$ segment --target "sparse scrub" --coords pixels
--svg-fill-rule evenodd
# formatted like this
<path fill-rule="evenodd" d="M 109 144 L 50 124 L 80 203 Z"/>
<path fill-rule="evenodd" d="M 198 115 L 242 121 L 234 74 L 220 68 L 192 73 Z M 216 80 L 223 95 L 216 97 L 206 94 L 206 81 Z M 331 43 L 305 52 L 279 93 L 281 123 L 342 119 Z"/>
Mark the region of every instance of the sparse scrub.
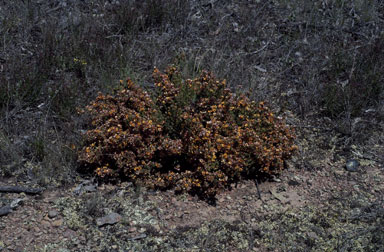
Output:
<path fill-rule="evenodd" d="M 196 227 L 186 236 L 181 232 L 165 232 L 157 237 L 146 231 L 147 239 L 131 240 L 120 249 L 139 251 L 182 251 L 196 249 L 222 251 L 232 243 L 244 244 L 241 240 L 249 242 L 249 248 L 235 246 L 229 250 L 251 250 L 255 242 L 271 250 L 344 250 L 379 251 L 383 242 L 383 224 L 381 176 L 371 182 L 365 181 L 365 175 L 372 174 L 367 168 L 381 164 L 383 153 L 383 123 L 384 115 L 383 66 L 384 2 L 377 0 L 270 0 L 260 1 L 238 0 L 201 0 L 197 1 L 165 0 L 81 0 L 16 0 L 10 1 L 0 0 L 0 183 L 12 181 L 53 188 L 64 185 L 72 186 L 79 177 L 76 172 L 79 147 L 83 144 L 102 147 L 108 153 L 126 153 L 127 157 L 119 160 L 96 153 L 95 160 L 89 160 L 84 154 L 82 167 L 112 180 L 121 176 L 143 184 L 136 188 L 152 187 L 169 188 L 211 195 L 239 179 L 258 176 L 270 162 L 269 172 L 278 172 L 282 151 L 272 151 L 260 159 L 256 144 L 244 147 L 247 142 L 233 133 L 237 129 L 248 138 L 256 137 L 248 132 L 257 124 L 245 126 L 246 120 L 233 119 L 235 114 L 253 117 L 239 109 L 225 111 L 220 102 L 237 105 L 242 98 L 267 119 L 269 110 L 259 104 L 264 100 L 272 110 L 287 116 L 287 121 L 297 129 L 300 152 L 292 161 L 294 168 L 289 170 L 301 176 L 302 171 L 328 171 L 339 179 L 336 188 L 353 178 L 353 189 L 338 197 L 342 204 L 331 204 L 329 208 L 321 208 L 310 198 L 309 208 L 316 218 L 324 213 L 324 221 L 333 225 L 320 231 L 306 220 L 307 212 L 301 208 L 286 212 L 286 204 L 274 214 L 270 207 L 266 218 L 256 215 L 254 220 L 239 219 L 244 235 L 233 240 L 232 227 L 239 228 L 236 223 Z M 115 208 L 116 204 L 99 203 L 99 196 L 89 200 L 84 209 L 76 203 L 79 199 L 70 194 L 68 203 L 62 206 L 66 219 L 64 225 L 81 228 L 81 234 L 89 232 L 85 240 L 95 240 L 94 247 L 106 250 L 130 237 L 124 224 L 120 232 L 115 233 L 116 226 L 97 229 L 89 216 L 100 216 Z M 141 151 L 131 153 L 122 147 L 115 148 L 112 131 L 97 135 L 87 117 L 76 114 L 76 108 L 85 106 L 96 99 L 105 106 L 124 107 L 126 114 L 137 113 L 135 128 L 119 129 L 120 118 L 109 117 L 113 128 L 132 135 L 130 146 Z M 139 221 L 157 214 L 162 224 L 165 216 L 160 212 L 148 213 L 138 205 L 153 204 L 153 195 L 169 200 L 167 192 L 147 193 L 137 189 L 133 196 L 130 189 L 121 194 L 121 203 L 134 203 L 138 208 L 133 213 L 127 207 L 123 212 Z M 206 100 L 210 93 L 198 93 L 201 69 L 208 69 L 226 80 L 230 95 Z M 355 215 L 357 209 L 345 206 L 349 196 L 362 193 L 379 204 L 368 206 Z M 339 177 L 346 157 L 358 158 L 361 162 L 361 172 Z M 171 64 L 179 65 L 180 69 L 166 73 L 155 72 L 157 83 L 173 96 L 163 93 L 159 87 L 144 89 L 152 84 L 153 65 L 162 69 Z M 12 213 L 17 216 L 31 205 L 38 207 L 45 202 L 37 198 Z M 23 222 L 7 224 L 6 217 L 0 223 L 1 230 L 20 228 Z M 66 250 L 74 251 L 81 250 L 77 239 L 62 240 L 60 244 L 73 243 Z M 128 76 L 138 85 L 130 89 L 117 83 Z M 95 134 L 82 143 L 80 133 L 88 129 Z M 309 179 L 301 185 L 312 190 L 320 186 Z M 219 181 L 217 167 L 222 167 L 227 181 Z M 243 204 L 243 193 L 238 201 L 229 202 L 228 208 Z M 269 139 L 260 141 L 267 149 L 275 146 Z M 216 86 L 215 81 L 208 82 L 209 86 L 221 93 L 227 93 Z M 147 103 L 145 112 L 138 109 L 137 101 Z M 118 103 L 134 98 L 131 108 Z M 238 164 L 243 170 L 234 172 L 229 162 Z M 145 100 L 145 90 L 159 98 Z M 111 138 L 111 142 L 93 142 L 97 138 Z M 191 79 L 193 88 L 185 88 L 186 78 Z M 24 244 L 22 234 L 12 244 Z M 83 251 L 92 251 L 93 247 L 87 242 Z M 259 203 L 255 193 L 253 199 L 247 203 Z M 271 134 L 282 127 L 270 127 Z M 107 125 L 101 124 L 97 127 L 107 131 Z M 153 146 L 148 155 L 144 146 Z M 244 155 L 253 147 L 254 155 Z M 347 224 L 345 216 L 355 216 Z M 91 221 L 83 228 L 82 219 Z M 284 183 L 284 172 L 277 187 Z M 104 184 L 100 196 L 105 199 Z M 251 165 L 246 160 L 260 160 Z M 183 194 L 193 204 L 194 198 Z M 214 79 L 211 74 L 204 72 L 204 76 Z M 334 208 L 337 219 L 330 216 Z M 47 250 L 62 251 L 55 246 Z M 57 190 L 68 192 L 68 186 Z M 4 246 L 4 239 L 1 235 L 0 246 Z M 240 94 L 249 92 L 249 99 Z M 225 130 L 225 121 L 232 127 Z M 74 215 L 66 211 L 73 207 Z M 249 228 L 255 225 L 261 232 Z M 323 188 L 333 192 L 334 187 Z M 127 93 L 119 95 L 125 87 Z M 106 163 L 115 164 L 105 168 Z"/>
<path fill-rule="evenodd" d="M 99 94 L 96 101 L 86 108 L 92 117 L 92 128 L 86 133 L 85 145 L 79 153 L 79 159 L 85 168 L 95 172 L 100 178 L 127 178 L 135 182 L 139 181 L 151 186 L 163 188 L 176 187 L 176 191 L 186 191 L 210 197 L 245 177 L 252 178 L 258 175 L 279 173 L 284 167 L 284 160 L 290 157 L 296 148 L 293 143 L 294 137 L 292 131 L 265 106 L 263 102 L 257 103 L 242 95 L 234 95 L 226 87 L 226 82 L 217 80 L 212 73 L 203 71 L 198 78 L 185 80 L 175 67 L 170 67 L 164 75 L 155 68 L 154 75 L 155 89 L 153 99 L 147 93 L 128 80 L 125 87 L 114 96 Z"/>
<path fill-rule="evenodd" d="M 70 135 L 71 140 L 61 136 L 63 128 L 76 132 L 75 127 L 81 124 L 81 119 L 74 116 L 75 108 L 89 103 L 99 91 L 110 92 L 124 73 L 137 76 L 148 84 L 153 65 L 162 68 L 175 61 L 183 67 L 180 71 L 191 79 L 203 68 L 209 69 L 228 80 L 230 90 L 249 90 L 252 99 L 256 101 L 266 100 L 275 109 L 290 110 L 304 117 L 308 114 L 318 113 L 336 119 L 335 126 L 341 121 L 353 122 L 354 117 L 365 116 L 360 112 L 370 109 L 379 113 L 382 108 L 383 93 L 381 84 L 383 77 L 380 49 L 384 24 L 382 17 L 383 4 L 378 1 L 268 1 L 264 2 L 234 1 L 197 2 L 193 1 L 148 1 L 99 1 L 66 2 L 66 7 L 62 1 L 44 2 L 20 0 L 1 4 L 0 15 L 0 72 L 0 114 L 8 120 L 2 120 L 0 126 L 6 135 L 15 136 L 13 146 L 23 141 L 24 133 L 31 135 L 37 130 L 47 131 L 54 124 L 59 130 L 44 139 L 48 142 L 63 139 L 62 148 L 75 142 L 76 135 Z M 15 115 L 20 114 L 35 118 L 41 111 L 45 116 L 45 125 L 37 119 L 27 126 Z M 33 150 L 22 150 L 26 153 L 34 153 Z M 33 156 L 32 160 L 42 160 Z M 59 156 L 54 160 L 62 160 Z"/>
<path fill-rule="evenodd" d="M 361 116 L 361 110 L 377 107 L 383 95 L 379 85 L 383 77 L 380 53 L 368 56 L 380 43 L 383 21 L 380 14 L 383 8 L 380 2 L 352 1 L 271 1 L 263 2 L 235 1 L 221 1 L 202 3 L 187 1 L 148 1 L 102 1 L 68 2 L 65 7 L 58 1 L 39 3 L 35 1 L 19 1 L 3 4 L 1 10 L 0 45 L 3 49 L 0 53 L 0 110 L 3 115 L 29 108 L 35 111 L 37 106 L 45 104 L 48 121 L 72 121 L 75 108 L 88 103 L 95 98 L 98 91 L 110 92 L 124 71 L 139 76 L 145 83 L 149 82 L 153 65 L 162 68 L 176 60 L 184 67 L 180 70 L 191 78 L 204 67 L 227 79 L 231 90 L 250 89 L 252 99 L 257 101 L 266 100 L 274 109 L 281 108 L 290 110 L 305 117 L 308 113 L 321 111 L 332 118 L 352 120 L 354 116 Z M 344 90 L 339 83 L 345 83 L 352 72 L 352 77 Z M 4 130 L 10 128 L 9 124 L 4 124 Z M 343 64 L 337 68 L 336 62 Z"/>

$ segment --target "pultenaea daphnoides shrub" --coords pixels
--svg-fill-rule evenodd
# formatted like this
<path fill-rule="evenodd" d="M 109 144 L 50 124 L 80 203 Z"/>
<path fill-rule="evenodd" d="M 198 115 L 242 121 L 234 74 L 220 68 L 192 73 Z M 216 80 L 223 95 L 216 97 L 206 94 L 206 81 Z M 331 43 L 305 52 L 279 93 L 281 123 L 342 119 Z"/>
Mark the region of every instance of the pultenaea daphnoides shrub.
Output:
<path fill-rule="evenodd" d="M 155 87 L 152 95 L 128 80 L 124 87 L 113 96 L 100 94 L 93 103 L 86 107 L 86 111 L 91 114 L 92 128 L 86 132 L 84 145 L 78 155 L 83 168 L 93 170 L 98 177 L 105 179 L 126 179 L 155 188 L 176 188 L 177 191 L 194 193 L 206 197 L 213 197 L 220 191 L 245 178 L 265 174 L 278 174 L 284 167 L 284 160 L 288 159 L 295 150 L 293 130 L 271 112 L 263 102 L 257 103 L 251 100 L 245 95 L 234 95 L 226 86 L 226 82 L 217 80 L 212 73 L 205 71 L 196 79 L 184 79 L 179 71 L 174 67 L 169 67 L 164 74 L 155 68 L 153 75 Z"/>

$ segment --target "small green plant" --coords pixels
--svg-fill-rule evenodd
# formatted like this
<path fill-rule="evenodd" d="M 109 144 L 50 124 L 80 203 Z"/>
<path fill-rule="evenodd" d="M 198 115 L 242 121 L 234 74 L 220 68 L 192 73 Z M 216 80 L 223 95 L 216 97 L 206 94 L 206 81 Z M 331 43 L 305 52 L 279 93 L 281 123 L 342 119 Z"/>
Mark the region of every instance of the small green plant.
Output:
<path fill-rule="evenodd" d="M 242 179 L 264 174 L 276 174 L 284 168 L 284 162 L 295 150 L 293 132 L 265 106 L 264 102 L 257 103 L 242 95 L 234 95 L 226 87 L 226 82 L 217 80 L 211 72 L 203 71 L 198 78 L 185 80 L 176 67 L 169 67 L 165 74 L 156 69 L 153 74 L 155 85 L 153 97 L 129 80 L 124 88 L 113 96 L 100 94 L 87 110 L 92 116 L 92 127 L 85 136 L 85 144 L 78 155 L 83 167 L 89 168 L 101 178 L 127 178 L 133 181 L 139 181 L 150 187 L 161 188 L 174 188 L 181 192 L 185 191 L 208 197 L 212 197 L 221 190 Z"/>
<path fill-rule="evenodd" d="M 37 158 L 40 161 L 42 161 L 44 158 L 46 154 L 46 148 L 45 143 L 43 137 L 39 136 L 37 136 L 32 140 L 31 145 L 31 149 L 33 153 L 33 156 Z"/>

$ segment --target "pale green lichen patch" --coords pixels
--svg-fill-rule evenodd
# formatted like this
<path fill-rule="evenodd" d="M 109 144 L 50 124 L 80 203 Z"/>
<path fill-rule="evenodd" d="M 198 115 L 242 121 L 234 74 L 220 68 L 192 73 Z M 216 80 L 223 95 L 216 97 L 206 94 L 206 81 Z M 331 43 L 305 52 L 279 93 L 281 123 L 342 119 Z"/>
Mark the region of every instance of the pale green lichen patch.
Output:
<path fill-rule="evenodd" d="M 87 225 L 86 220 L 81 214 L 84 209 L 84 203 L 81 199 L 74 197 L 63 197 L 65 198 L 60 198 L 56 200 L 56 205 L 61 211 L 64 217 L 65 222 L 68 227 L 74 230 L 82 229 L 86 228 Z"/>
<path fill-rule="evenodd" d="M 80 240 L 69 240 L 51 248 L 65 248 L 71 251 L 86 251 L 89 247 L 96 248 L 100 251 L 169 251 L 173 252 L 192 251 L 250 251 L 255 250 L 290 251 L 380 251 L 384 241 L 384 212 L 382 202 L 368 192 L 339 192 L 330 197 L 325 197 L 323 203 L 301 205 L 295 207 L 282 204 L 278 201 L 268 201 L 259 208 L 251 209 L 249 219 L 231 221 L 217 215 L 211 219 L 185 224 L 175 222 L 171 225 L 167 225 L 164 214 L 167 210 L 162 202 L 166 199 L 166 195 L 160 193 L 155 197 L 149 197 L 146 191 L 135 192 L 133 188 L 124 189 L 120 188 L 116 191 L 62 197 L 54 203 L 63 216 L 66 225 L 84 237 Z M 116 224 L 97 227 L 95 218 L 114 212 L 122 216 L 122 220 Z"/>
<path fill-rule="evenodd" d="M 201 249 L 205 249 L 207 251 L 246 251 L 252 248 L 254 230 L 250 229 L 245 223 L 234 223 L 232 224 L 222 220 L 215 220 L 204 223 L 198 227 L 187 227 L 176 229 L 170 236 L 171 239 L 169 239 L 162 249 L 166 249 L 165 245 L 169 248 L 174 248 L 170 251 L 201 251 Z"/>
<path fill-rule="evenodd" d="M 149 212 L 156 211 L 157 208 L 154 202 L 146 200 L 144 200 L 142 195 L 138 195 L 137 199 L 131 198 L 134 197 L 130 194 L 127 196 L 120 196 L 116 193 L 110 200 L 109 198 L 107 205 L 111 212 L 114 209 L 119 209 L 119 213 L 123 215 L 126 222 L 132 225 L 155 225 L 159 223 L 157 219 Z"/>
<path fill-rule="evenodd" d="M 299 209 L 292 209 L 285 212 L 276 212 L 271 214 L 270 217 L 259 223 L 259 227 L 262 231 L 263 237 L 261 241 L 265 246 L 271 249 L 278 249 L 282 251 L 377 251 L 382 246 L 384 229 L 383 230 L 384 218 L 384 213 L 380 208 L 379 202 L 371 202 L 361 194 L 354 197 L 336 199 L 326 203 L 324 207 L 319 208 L 312 206 L 306 206 Z"/>

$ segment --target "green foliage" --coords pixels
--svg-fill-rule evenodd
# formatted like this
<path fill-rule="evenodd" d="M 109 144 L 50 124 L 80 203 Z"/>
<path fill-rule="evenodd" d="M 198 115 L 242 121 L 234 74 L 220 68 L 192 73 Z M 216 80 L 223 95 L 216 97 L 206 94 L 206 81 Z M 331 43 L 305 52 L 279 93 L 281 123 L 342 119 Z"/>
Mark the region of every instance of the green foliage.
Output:
<path fill-rule="evenodd" d="M 245 177 L 254 176 L 258 174 L 276 174 L 284 168 L 283 162 L 291 155 L 296 148 L 293 144 L 294 137 L 291 130 L 266 107 L 263 102 L 257 103 L 251 101 L 244 95 L 234 96 L 226 86 L 226 81 L 217 81 L 211 72 L 203 71 L 199 78 L 185 80 L 175 67 L 170 67 L 164 74 L 155 69 L 153 76 L 155 84 L 155 90 L 153 98 L 145 91 L 135 85 L 132 81 L 128 80 L 125 86 L 113 96 L 100 94 L 87 110 L 92 116 L 92 128 L 86 133 L 84 146 L 78 155 L 83 168 L 93 171 L 101 178 L 121 178 L 141 182 L 150 187 L 163 188 L 176 187 L 176 191 L 186 191 L 210 197 Z"/>

